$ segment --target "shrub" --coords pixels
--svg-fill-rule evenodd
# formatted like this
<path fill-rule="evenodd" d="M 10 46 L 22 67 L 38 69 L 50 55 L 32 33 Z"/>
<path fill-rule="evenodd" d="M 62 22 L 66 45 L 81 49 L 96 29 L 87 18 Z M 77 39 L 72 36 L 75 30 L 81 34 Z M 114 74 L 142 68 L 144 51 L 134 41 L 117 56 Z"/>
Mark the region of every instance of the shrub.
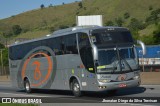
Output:
<path fill-rule="evenodd" d="M 6 38 L 13 36 L 13 34 L 10 30 L 9 32 L 6 31 L 1 34 Z"/>
<path fill-rule="evenodd" d="M 105 26 L 113 26 L 115 24 L 111 21 L 107 21 L 107 23 L 105 23 Z"/>
<path fill-rule="evenodd" d="M 149 10 L 153 10 L 153 7 L 151 6 L 149 6 Z"/>
<path fill-rule="evenodd" d="M 0 44 L 0 49 L 2 49 L 6 47 L 1 43 Z"/>
<path fill-rule="evenodd" d="M 115 20 L 116 25 L 121 27 L 124 22 L 121 17 L 117 18 Z"/>
<path fill-rule="evenodd" d="M 127 26 L 131 29 L 130 30 L 134 31 L 135 30 L 141 30 L 145 28 L 146 27 L 144 23 L 143 25 L 143 22 L 138 20 L 139 19 L 133 18 L 132 17 L 130 24 Z"/>
<path fill-rule="evenodd" d="M 83 6 L 82 2 L 79 2 L 78 4 L 79 8 L 83 8 Z"/>
<path fill-rule="evenodd" d="M 14 25 L 12 26 L 13 34 L 16 35 L 17 35 L 21 33 L 22 29 L 20 26 L 21 25 Z"/>
<path fill-rule="evenodd" d="M 150 16 L 146 18 L 146 22 L 149 23 L 157 23 L 160 19 L 159 15 L 160 17 L 160 7 L 159 9 L 153 10 L 150 15 Z"/>
<path fill-rule="evenodd" d="M 157 28 L 153 33 L 154 43 L 156 44 L 160 44 L 160 26 L 159 24 Z"/>
<path fill-rule="evenodd" d="M 3 64 L 4 66 L 8 66 L 9 65 L 8 56 L 8 48 L 5 48 L 3 51 Z"/>
<path fill-rule="evenodd" d="M 47 7 L 53 7 L 53 5 L 51 4 Z"/>
<path fill-rule="evenodd" d="M 49 30 L 51 33 L 55 31 L 55 26 L 54 28 L 53 26 L 49 28 Z"/>
<path fill-rule="evenodd" d="M 127 12 L 125 13 L 124 14 L 124 19 L 128 19 L 130 16 L 131 15 Z"/>

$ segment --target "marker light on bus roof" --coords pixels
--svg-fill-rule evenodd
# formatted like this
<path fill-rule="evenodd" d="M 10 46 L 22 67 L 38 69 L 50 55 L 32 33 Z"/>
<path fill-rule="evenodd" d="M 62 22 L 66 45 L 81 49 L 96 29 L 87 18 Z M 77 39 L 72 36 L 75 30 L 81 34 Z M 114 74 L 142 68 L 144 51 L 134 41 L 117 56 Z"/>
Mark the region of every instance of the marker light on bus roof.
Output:
<path fill-rule="evenodd" d="M 15 44 L 19 43 L 19 41 L 16 41 Z"/>
<path fill-rule="evenodd" d="M 113 30 L 114 30 L 114 28 L 109 28 L 106 30 L 110 30 L 108 31 Z"/>
<path fill-rule="evenodd" d="M 49 34 L 45 36 L 49 37 L 51 35 Z"/>
<path fill-rule="evenodd" d="M 75 31 L 76 29 L 77 28 L 73 28 L 72 31 Z"/>

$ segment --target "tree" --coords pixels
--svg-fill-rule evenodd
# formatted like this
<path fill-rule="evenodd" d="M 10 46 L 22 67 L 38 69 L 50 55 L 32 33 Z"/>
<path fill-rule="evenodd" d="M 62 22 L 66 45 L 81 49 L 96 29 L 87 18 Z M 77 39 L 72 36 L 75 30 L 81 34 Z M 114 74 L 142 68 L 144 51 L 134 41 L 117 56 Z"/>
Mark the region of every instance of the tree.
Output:
<path fill-rule="evenodd" d="M 53 26 L 49 28 L 49 30 L 51 33 L 55 31 L 55 26 L 54 28 Z"/>
<path fill-rule="evenodd" d="M 52 3 L 51 5 L 50 3 L 49 7 L 53 7 Z"/>
<path fill-rule="evenodd" d="M 3 58 L 2 62 L 3 60 L 3 66 L 9 66 L 8 55 L 8 48 L 3 48 L 2 53 L 2 58 L 3 56 L 2 60 Z M 2 64 L 0 60 L 0 62 L 0 67 Z"/>
<path fill-rule="evenodd" d="M 146 18 L 146 22 L 149 23 L 157 23 L 160 19 L 160 8 L 157 9 L 152 11 L 149 17 Z"/>
<path fill-rule="evenodd" d="M 108 22 L 104 25 L 109 26 L 113 26 L 115 24 L 111 21 L 106 21 Z"/>
<path fill-rule="evenodd" d="M 131 29 L 129 30 L 136 31 L 141 30 L 145 28 L 145 24 L 142 23 L 142 22 L 135 18 L 132 18 L 130 24 L 127 26 Z"/>
<path fill-rule="evenodd" d="M 79 11 L 77 11 L 76 14 L 77 16 L 79 13 Z"/>
<path fill-rule="evenodd" d="M 12 31 L 7 31 L 9 32 L 6 31 L 2 33 L 3 37 L 7 38 L 13 36 L 13 35 Z"/>
<path fill-rule="evenodd" d="M 4 66 L 8 66 L 9 65 L 8 56 L 8 48 L 5 48 L 3 51 L 3 64 Z"/>
<path fill-rule="evenodd" d="M 124 22 L 123 21 L 121 17 L 117 18 L 115 20 L 116 25 L 121 27 Z"/>
<path fill-rule="evenodd" d="M 146 27 L 145 24 L 142 23 L 142 22 L 135 18 L 132 18 L 128 26 L 132 34 L 134 39 L 139 39 L 140 37 L 138 31 L 144 29 Z M 145 38 L 145 40 L 146 40 L 146 39 Z"/>
<path fill-rule="evenodd" d="M 145 43 L 145 45 L 153 45 L 154 44 L 154 40 L 153 36 L 149 35 L 147 36 L 139 36 L 139 38 L 137 38 Z"/>
<path fill-rule="evenodd" d="M 79 8 L 83 8 L 83 6 L 82 2 L 79 2 L 78 4 Z"/>
<path fill-rule="evenodd" d="M 153 10 L 153 8 L 150 4 L 149 9 L 149 10 Z"/>
<path fill-rule="evenodd" d="M 14 25 L 12 26 L 13 34 L 16 35 L 17 35 L 21 33 L 22 29 L 20 26 L 21 25 Z"/>
<path fill-rule="evenodd" d="M 124 14 L 124 19 L 128 19 L 130 16 L 131 15 L 127 12 L 125 13 Z"/>
<path fill-rule="evenodd" d="M 160 44 L 160 26 L 159 24 L 157 28 L 153 33 L 154 43 L 156 44 Z"/>
<path fill-rule="evenodd" d="M 40 8 L 41 6 L 41 9 L 45 8 L 44 4 L 41 4 Z"/>
<path fill-rule="evenodd" d="M 0 49 L 2 49 L 6 47 L 1 43 L 0 44 Z"/>

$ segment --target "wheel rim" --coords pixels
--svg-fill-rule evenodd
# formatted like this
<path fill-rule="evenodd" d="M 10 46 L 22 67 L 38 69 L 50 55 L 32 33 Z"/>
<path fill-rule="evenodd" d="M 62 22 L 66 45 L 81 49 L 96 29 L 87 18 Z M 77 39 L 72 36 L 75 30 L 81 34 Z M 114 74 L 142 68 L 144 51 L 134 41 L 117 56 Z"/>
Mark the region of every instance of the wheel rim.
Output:
<path fill-rule="evenodd" d="M 28 82 L 26 84 L 26 90 L 29 91 L 30 90 L 30 86 Z"/>
<path fill-rule="evenodd" d="M 79 92 L 80 88 L 79 84 L 77 83 L 75 83 L 73 89 L 75 92 Z"/>

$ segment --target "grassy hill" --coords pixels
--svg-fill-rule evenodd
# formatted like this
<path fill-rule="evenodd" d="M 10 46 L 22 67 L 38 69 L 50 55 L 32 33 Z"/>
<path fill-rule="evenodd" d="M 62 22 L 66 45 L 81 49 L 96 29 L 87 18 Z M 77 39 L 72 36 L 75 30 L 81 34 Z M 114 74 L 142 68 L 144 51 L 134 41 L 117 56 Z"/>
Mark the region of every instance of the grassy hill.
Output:
<path fill-rule="evenodd" d="M 41 37 L 52 32 L 50 31 L 56 30 L 62 28 L 74 26 L 76 25 L 76 16 L 79 15 L 103 15 L 103 21 L 105 26 L 108 21 L 112 21 L 114 24 L 116 19 L 121 19 L 123 22 L 122 26 L 128 27 L 129 23 L 130 23 L 132 18 L 137 18 L 140 22 L 144 23 L 147 17 L 149 17 L 152 11 L 159 8 L 160 6 L 160 1 L 158 0 L 83 0 L 82 5 L 81 7 L 79 2 L 75 2 L 70 4 L 66 4 L 57 6 L 50 7 L 46 7 L 42 9 L 41 8 L 30 11 L 25 12 L 18 15 L 12 16 L 8 18 L 0 20 L 0 37 L 3 38 L 3 36 L 2 36 L 4 32 L 9 33 L 7 32 L 12 32 L 12 28 L 15 24 L 20 26 L 22 30 L 20 34 L 16 35 L 12 35 L 11 39 L 18 38 L 34 38 Z M 141 37 L 142 36 L 147 36 L 152 34 L 152 33 L 155 29 L 155 25 L 151 23 L 151 24 L 147 25 L 143 30 L 138 31 Z M 129 17 L 125 18 L 124 17 L 125 12 L 129 14 Z"/>

